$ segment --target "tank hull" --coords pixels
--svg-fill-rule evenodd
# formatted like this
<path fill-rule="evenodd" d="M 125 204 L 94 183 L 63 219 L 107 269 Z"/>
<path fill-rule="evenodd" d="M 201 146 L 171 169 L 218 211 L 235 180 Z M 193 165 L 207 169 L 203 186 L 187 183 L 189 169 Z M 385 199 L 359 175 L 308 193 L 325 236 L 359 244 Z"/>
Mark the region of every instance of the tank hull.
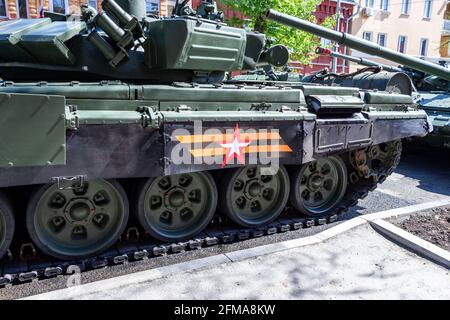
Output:
<path fill-rule="evenodd" d="M 441 148 L 450 148 L 450 95 L 446 92 L 420 92 L 421 101 L 419 102 L 422 109 L 426 111 L 433 125 L 434 131 L 422 139 L 424 141 L 431 146 Z"/>
<path fill-rule="evenodd" d="M 212 130 L 224 137 L 238 125 L 243 132 L 277 132 L 277 139 L 264 141 L 251 141 L 245 162 L 255 164 L 270 164 L 272 157 L 281 165 L 306 163 L 334 153 L 339 153 L 412 136 L 425 136 L 431 127 L 424 111 L 393 111 L 388 108 L 398 107 L 396 101 L 384 100 L 386 111 L 364 111 L 342 115 L 337 118 L 323 119 L 305 109 L 308 97 L 302 90 L 271 87 L 261 90 L 253 86 L 247 86 L 244 90 L 232 85 L 225 89 L 206 86 L 195 88 L 183 88 L 172 86 L 141 86 L 113 83 L 109 84 L 91 84 L 71 86 L 56 84 L 49 86 L 30 84 L 8 85 L 0 88 L 0 98 L 8 96 L 13 100 L 16 95 L 26 99 L 30 104 L 41 99 L 59 96 L 59 111 L 65 119 L 66 127 L 61 132 L 47 158 L 36 160 L 36 165 L 30 165 L 24 152 L 5 152 L 3 164 L 0 170 L 0 187 L 49 183 L 58 177 L 84 176 L 88 179 L 134 178 L 153 177 L 208 170 L 219 170 L 223 168 L 222 139 L 185 143 L 176 137 L 178 131 L 184 132 L 185 139 L 207 135 Z M 55 163 L 54 150 L 59 150 L 60 142 L 64 145 L 62 163 Z M 23 127 L 15 123 L 19 137 L 31 124 L 24 122 Z M 265 101 L 267 105 L 263 111 L 251 111 L 258 107 L 256 101 Z M 49 140 L 35 140 L 44 148 L 49 144 Z M 262 145 L 271 145 L 262 152 L 255 151 Z M 152 109 L 150 115 L 143 112 L 145 106 Z M 48 113 L 45 106 L 34 112 Z M 321 97 L 328 97 L 331 92 L 324 90 Z M 348 89 L 343 88 L 340 94 L 348 94 Z M 232 94 L 241 101 L 231 101 Z M 239 163 L 230 163 L 230 167 L 243 165 Z M 373 100 L 378 107 L 383 101 Z M 22 150 L 20 145 L 16 145 L 17 150 Z M 308 90 L 319 90 L 312 86 Z M 24 140 L 17 138 L 17 144 Z M 301 112 L 298 107 L 304 106 Z M 287 110 L 279 111 L 283 107 Z"/>

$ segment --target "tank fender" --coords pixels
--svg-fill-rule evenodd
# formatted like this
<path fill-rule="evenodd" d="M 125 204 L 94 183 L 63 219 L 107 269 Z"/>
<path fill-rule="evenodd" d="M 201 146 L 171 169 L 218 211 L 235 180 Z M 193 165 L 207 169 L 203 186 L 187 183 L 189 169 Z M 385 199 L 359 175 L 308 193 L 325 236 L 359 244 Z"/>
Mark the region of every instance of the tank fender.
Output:
<path fill-rule="evenodd" d="M 0 127 L 0 150 L 2 150 L 0 160 L 0 167 L 11 167 L 61 165 L 66 164 L 66 141 L 65 118 L 65 98 L 60 96 L 8 93 L 0 93 L 0 117 L 2 124 Z"/>

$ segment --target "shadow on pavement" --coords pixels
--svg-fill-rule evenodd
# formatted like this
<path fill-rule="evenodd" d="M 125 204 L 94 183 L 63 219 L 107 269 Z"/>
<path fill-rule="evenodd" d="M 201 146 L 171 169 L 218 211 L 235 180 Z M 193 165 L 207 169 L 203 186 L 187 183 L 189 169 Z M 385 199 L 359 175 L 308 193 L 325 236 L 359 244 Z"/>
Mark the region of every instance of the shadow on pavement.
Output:
<path fill-rule="evenodd" d="M 446 149 L 428 148 L 425 147 L 418 149 L 406 146 L 406 147 L 403 153 L 402 160 L 396 172 L 405 176 L 418 180 L 419 182 L 418 188 L 431 192 L 440 194 L 450 196 L 450 150 Z"/>

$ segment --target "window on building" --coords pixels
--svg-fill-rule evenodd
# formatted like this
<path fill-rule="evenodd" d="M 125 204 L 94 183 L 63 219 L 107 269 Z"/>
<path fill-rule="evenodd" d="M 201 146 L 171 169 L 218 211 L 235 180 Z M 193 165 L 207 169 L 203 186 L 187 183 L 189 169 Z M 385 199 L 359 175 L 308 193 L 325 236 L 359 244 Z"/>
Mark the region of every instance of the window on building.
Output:
<path fill-rule="evenodd" d="M 365 7 L 368 7 L 373 8 L 374 6 L 374 0 L 365 0 Z"/>
<path fill-rule="evenodd" d="M 401 13 L 406 15 L 409 14 L 410 8 L 410 4 L 411 0 L 402 0 L 401 11 Z"/>
<path fill-rule="evenodd" d="M 50 11 L 57 13 L 66 14 L 66 13 L 68 10 L 68 0 L 50 0 L 49 4 L 50 8 Z"/>
<path fill-rule="evenodd" d="M 387 35 L 384 33 L 379 33 L 378 36 L 377 42 L 380 46 L 385 47 L 386 45 L 386 39 Z"/>
<path fill-rule="evenodd" d="M 380 10 L 385 11 L 389 11 L 389 0 L 381 0 L 380 5 Z"/>
<path fill-rule="evenodd" d="M 28 18 L 28 7 L 27 0 L 17 0 L 18 16 L 20 18 Z"/>
<path fill-rule="evenodd" d="M 5 17 L 7 16 L 6 5 L 6 1 L 8 0 L 0 0 L 0 17 Z"/>
<path fill-rule="evenodd" d="M 421 39 L 420 42 L 420 50 L 419 52 L 421 57 L 426 57 L 427 55 L 428 43 L 428 39 Z"/>
<path fill-rule="evenodd" d="M 400 35 L 398 41 L 398 52 L 403 53 L 407 52 L 406 51 L 407 37 L 405 36 Z"/>
<path fill-rule="evenodd" d="M 159 1 L 157 0 L 146 0 L 146 10 L 147 14 L 155 14 L 159 12 Z"/>
<path fill-rule="evenodd" d="M 423 17 L 429 19 L 431 18 L 432 14 L 432 5 L 433 1 L 431 0 L 425 0 L 424 3 L 424 8 Z"/>
<path fill-rule="evenodd" d="M 98 7 L 98 3 L 97 0 L 88 0 L 88 5 L 96 9 L 97 11 Z"/>
<path fill-rule="evenodd" d="M 372 32 L 365 32 L 367 31 L 363 32 L 363 39 L 368 41 L 372 41 Z"/>

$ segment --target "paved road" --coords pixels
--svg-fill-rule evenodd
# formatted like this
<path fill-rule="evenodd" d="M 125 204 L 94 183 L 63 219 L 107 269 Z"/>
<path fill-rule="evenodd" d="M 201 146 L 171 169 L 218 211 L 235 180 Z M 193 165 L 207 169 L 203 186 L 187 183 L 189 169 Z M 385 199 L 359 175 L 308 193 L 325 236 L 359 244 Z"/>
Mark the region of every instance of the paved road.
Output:
<path fill-rule="evenodd" d="M 402 299 L 450 299 L 450 286 L 446 285 L 450 279 L 450 271 L 401 248 L 375 232 L 369 225 L 365 224 L 321 243 L 270 254 L 235 262 L 228 261 L 189 272 L 178 273 L 146 280 L 140 275 L 127 277 L 125 283 L 116 288 L 114 282 L 97 283 L 91 292 L 78 287 L 73 291 L 56 292 L 41 298 L 50 299 L 101 299 L 105 300 L 150 299 L 174 300 L 179 299 L 199 300 L 214 299 L 256 300 L 263 299 Z"/>
<path fill-rule="evenodd" d="M 450 197 L 450 151 L 434 152 L 427 151 L 420 153 L 413 153 L 409 152 L 404 155 L 403 160 L 397 171 L 379 188 L 341 218 L 342 220 L 351 218 L 359 215 Z M 145 261 L 122 266 L 111 267 L 84 273 L 81 280 L 84 283 L 131 273 L 199 258 L 237 250 L 311 235 L 330 227 L 331 225 L 308 229 L 256 239 L 229 245 L 210 248 L 152 259 Z M 63 277 L 56 278 L 7 288 L 0 290 L 0 299 L 18 298 L 66 287 L 67 279 Z"/>

